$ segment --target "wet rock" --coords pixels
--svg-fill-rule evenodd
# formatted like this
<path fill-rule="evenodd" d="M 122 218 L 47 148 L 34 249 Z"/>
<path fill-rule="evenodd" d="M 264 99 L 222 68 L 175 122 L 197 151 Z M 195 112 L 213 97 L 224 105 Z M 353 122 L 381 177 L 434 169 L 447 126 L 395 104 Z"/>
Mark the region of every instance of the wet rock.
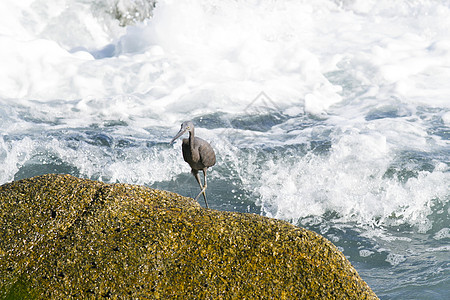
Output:
<path fill-rule="evenodd" d="M 173 193 L 125 184 L 106 184 L 65 175 L 45 175 L 6 184 L 0 187 L 0 298 L 67 299 L 103 298 L 138 299 L 169 299 L 178 297 L 182 299 L 251 299 L 255 298 L 278 299 L 322 299 L 329 298 L 352 299 L 378 299 L 343 255 L 329 241 L 317 234 L 282 221 L 250 214 L 217 211 L 204 209 L 194 200 Z"/>

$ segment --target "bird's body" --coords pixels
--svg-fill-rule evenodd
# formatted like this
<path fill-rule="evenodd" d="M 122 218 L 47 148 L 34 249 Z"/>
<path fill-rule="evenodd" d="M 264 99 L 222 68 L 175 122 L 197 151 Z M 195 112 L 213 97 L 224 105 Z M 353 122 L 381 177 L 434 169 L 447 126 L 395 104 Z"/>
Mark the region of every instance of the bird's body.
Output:
<path fill-rule="evenodd" d="M 190 165 L 192 173 L 200 186 L 201 190 L 195 199 L 196 201 L 202 193 L 207 207 L 208 205 L 205 192 L 207 187 L 207 169 L 212 166 L 216 163 L 216 159 L 214 151 L 210 144 L 206 141 L 200 138 L 194 136 L 194 126 L 191 121 L 187 121 L 182 123 L 181 128 L 177 135 L 172 139 L 171 143 L 172 143 L 183 134 L 188 131 L 189 133 L 189 138 L 183 139 L 182 148 L 183 157 L 186 162 Z M 202 185 L 200 178 L 198 173 L 201 169 L 204 175 L 204 185 Z"/>
<path fill-rule="evenodd" d="M 190 165 L 193 170 L 203 170 L 204 168 L 208 168 L 214 165 L 216 161 L 214 150 L 212 148 L 209 143 L 202 139 L 195 136 L 193 143 L 187 138 L 183 139 L 182 147 L 183 157 L 186 162 Z M 192 143 L 195 146 L 191 147 Z"/>

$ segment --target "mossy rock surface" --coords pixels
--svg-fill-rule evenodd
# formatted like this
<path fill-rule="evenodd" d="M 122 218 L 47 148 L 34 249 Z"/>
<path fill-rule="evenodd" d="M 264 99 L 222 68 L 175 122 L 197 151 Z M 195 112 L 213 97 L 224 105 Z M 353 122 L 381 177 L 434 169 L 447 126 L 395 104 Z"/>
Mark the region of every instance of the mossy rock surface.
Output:
<path fill-rule="evenodd" d="M 282 221 L 250 214 L 227 212 L 205 209 L 192 199 L 172 193 L 139 186 L 123 184 L 107 184 L 66 175 L 45 175 L 6 184 L 0 187 L 0 299 L 99 299 L 103 298 L 124 299 L 378 299 L 338 249 L 322 236 Z"/>

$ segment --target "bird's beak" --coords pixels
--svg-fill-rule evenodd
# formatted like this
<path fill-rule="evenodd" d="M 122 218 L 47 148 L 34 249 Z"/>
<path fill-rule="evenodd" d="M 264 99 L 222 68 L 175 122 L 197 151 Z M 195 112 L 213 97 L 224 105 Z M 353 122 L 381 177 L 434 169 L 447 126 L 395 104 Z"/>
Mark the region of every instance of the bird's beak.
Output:
<path fill-rule="evenodd" d="M 185 129 L 180 129 L 180 130 L 175 137 L 174 137 L 170 143 L 171 144 L 173 144 L 176 139 L 177 139 L 184 134 L 187 130 Z"/>

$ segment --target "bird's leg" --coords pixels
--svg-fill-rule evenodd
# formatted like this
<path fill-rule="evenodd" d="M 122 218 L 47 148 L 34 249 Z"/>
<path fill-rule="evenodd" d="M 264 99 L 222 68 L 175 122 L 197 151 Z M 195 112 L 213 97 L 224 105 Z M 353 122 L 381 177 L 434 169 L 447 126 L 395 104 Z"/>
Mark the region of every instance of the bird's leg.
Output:
<path fill-rule="evenodd" d="M 193 174 L 196 180 L 197 180 L 198 184 L 199 185 L 201 190 L 199 194 L 195 197 L 195 201 L 197 201 L 198 197 L 203 193 L 203 198 L 205 198 L 206 208 L 208 208 L 208 202 L 206 200 L 205 187 L 203 185 L 201 180 L 200 179 L 200 175 L 198 175 L 198 171 L 196 170 L 192 170 L 192 176 Z"/>
<path fill-rule="evenodd" d="M 197 170 L 192 169 L 191 172 L 194 176 L 196 180 L 200 186 L 201 189 L 203 189 L 203 185 L 202 184 Z"/>
<path fill-rule="evenodd" d="M 207 168 L 203 169 L 204 179 L 204 183 L 201 193 L 203 193 L 204 198 L 206 206 L 208 209 L 208 205 L 206 196 L 207 180 L 207 174 L 206 176 L 207 169 L 205 169 Z"/>
<path fill-rule="evenodd" d="M 197 201 L 197 200 L 202 193 L 205 201 L 206 207 L 209 208 L 207 201 L 205 192 L 206 188 L 206 180 L 205 182 L 205 186 L 202 185 L 200 177 L 197 170 L 192 170 L 192 173 L 196 179 L 201 189 L 200 193 L 196 196 L 195 200 Z M 205 170 L 204 173 L 205 175 Z"/>

